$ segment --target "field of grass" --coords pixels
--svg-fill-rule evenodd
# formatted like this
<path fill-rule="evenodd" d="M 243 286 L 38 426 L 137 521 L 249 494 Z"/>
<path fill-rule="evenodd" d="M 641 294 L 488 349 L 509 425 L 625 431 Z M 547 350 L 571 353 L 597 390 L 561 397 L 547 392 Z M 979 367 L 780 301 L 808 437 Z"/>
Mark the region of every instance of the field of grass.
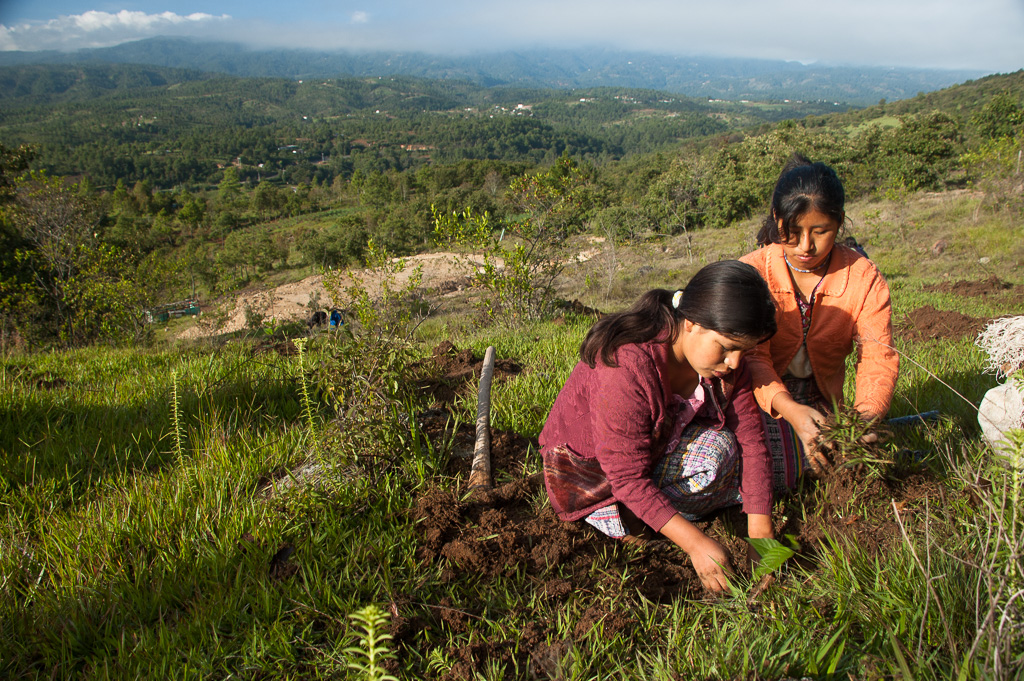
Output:
<path fill-rule="evenodd" d="M 472 316 L 450 305 L 420 327 L 412 344 L 323 333 L 297 344 L 281 336 L 135 350 L 94 349 L 5 356 L 0 365 L 0 676 L 7 678 L 141 678 L 534 679 L 1021 678 L 1024 669 L 1024 515 L 1020 500 L 1024 463 L 996 456 L 980 442 L 974 405 L 995 382 L 971 336 L 901 336 L 902 368 L 891 417 L 938 409 L 939 421 L 897 429 L 886 450 L 890 460 L 858 475 L 826 480 L 776 504 L 779 528 L 799 536 L 801 548 L 765 589 L 740 565 L 732 594 L 712 599 L 699 591 L 684 555 L 659 541 L 645 548 L 619 544 L 555 521 L 535 474 L 541 470 L 535 440 L 592 319 L 579 314 L 514 330 L 472 324 Z M 897 326 L 924 305 L 977 317 L 1024 313 L 1024 226 L 1003 216 L 975 215 L 969 194 L 852 207 L 856 231 L 892 285 Z M 648 287 L 680 285 L 705 262 L 746 252 L 752 228 L 748 225 L 617 251 L 615 267 L 598 258 L 569 273 L 560 294 L 604 310 L 618 309 Z M 496 446 L 494 496 L 476 496 L 466 489 L 465 436 L 476 416 L 473 374 L 445 385 L 430 357 L 443 340 L 480 358 L 489 344 L 509 363 L 494 385 L 492 416 Z M 992 273 L 1013 287 L 973 299 L 927 286 L 984 279 Z M 730 519 L 720 517 L 706 526 L 729 542 Z"/>

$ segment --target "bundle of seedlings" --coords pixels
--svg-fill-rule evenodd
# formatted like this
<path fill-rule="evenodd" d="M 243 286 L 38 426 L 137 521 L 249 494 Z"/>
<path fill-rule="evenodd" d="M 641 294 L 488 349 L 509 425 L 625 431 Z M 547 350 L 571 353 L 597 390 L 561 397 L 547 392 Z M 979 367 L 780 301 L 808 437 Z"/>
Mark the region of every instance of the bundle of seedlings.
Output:
<path fill-rule="evenodd" d="M 848 405 L 837 405 L 835 409 L 820 426 L 819 434 L 816 441 L 819 452 L 823 454 L 830 465 L 826 471 L 836 471 L 850 469 L 858 476 L 865 474 L 882 476 L 885 467 L 894 463 L 887 451 L 884 443 L 891 438 L 892 432 L 881 419 L 867 420 L 854 408 Z"/>

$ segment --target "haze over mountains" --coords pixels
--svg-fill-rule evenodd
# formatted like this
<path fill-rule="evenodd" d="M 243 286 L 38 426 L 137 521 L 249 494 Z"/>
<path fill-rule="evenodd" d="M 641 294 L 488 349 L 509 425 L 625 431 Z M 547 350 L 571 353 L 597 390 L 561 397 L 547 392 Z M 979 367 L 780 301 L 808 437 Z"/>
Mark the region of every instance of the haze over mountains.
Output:
<path fill-rule="evenodd" d="M 85 49 L 74 52 L 0 52 L 0 65 L 92 63 L 133 63 L 207 71 L 247 77 L 327 78 L 347 75 L 361 77 L 408 75 L 426 78 L 464 80 L 488 87 L 579 88 L 605 86 L 653 89 L 696 97 L 733 100 L 824 100 L 863 106 L 877 103 L 880 99 L 897 100 L 940 89 L 985 75 L 985 71 L 864 67 L 763 60 L 685 57 L 605 49 L 513 51 L 460 57 L 421 53 L 318 51 L 295 49 L 253 50 L 238 44 L 158 37 L 105 48 Z"/>

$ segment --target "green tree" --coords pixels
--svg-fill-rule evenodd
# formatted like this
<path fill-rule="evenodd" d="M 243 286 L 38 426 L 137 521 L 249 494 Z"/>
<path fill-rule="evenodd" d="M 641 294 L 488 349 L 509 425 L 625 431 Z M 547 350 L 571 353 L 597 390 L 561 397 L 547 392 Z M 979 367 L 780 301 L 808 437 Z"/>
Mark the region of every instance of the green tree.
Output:
<path fill-rule="evenodd" d="M 271 214 L 275 214 L 285 205 L 285 198 L 281 193 L 277 186 L 267 181 L 262 181 L 257 186 L 252 196 L 252 207 L 264 220 L 268 219 Z"/>
<path fill-rule="evenodd" d="M 475 215 L 468 209 L 461 214 L 440 212 L 433 206 L 435 242 L 468 245 L 480 251 L 484 265 L 475 275 L 476 283 L 491 293 L 487 303 L 487 312 L 495 319 L 507 324 L 515 325 L 526 319 L 542 318 L 551 311 L 556 279 L 571 260 L 567 247 L 567 238 L 581 229 L 593 204 L 591 177 L 575 161 L 564 155 L 546 171 L 522 176 L 512 180 L 509 191 L 509 202 L 521 212 L 498 225 L 492 225 L 489 214 Z"/>
<path fill-rule="evenodd" d="M 296 247 L 306 263 L 312 267 L 325 270 L 334 267 L 340 267 L 361 262 L 368 236 L 364 221 L 357 216 L 346 216 L 330 226 L 321 230 L 306 229 L 296 240 Z"/>
<path fill-rule="evenodd" d="M 150 256 L 140 264 L 127 252 L 113 245 L 100 243 L 97 237 L 100 214 L 95 199 L 77 186 L 34 172 L 19 182 L 15 198 L 5 212 L 20 239 L 20 246 L 13 255 L 27 274 L 26 285 L 5 289 L 16 294 L 4 298 L 0 312 L 13 321 L 24 336 L 36 342 L 57 342 L 72 346 L 96 342 L 128 343 L 138 341 L 147 335 L 142 323 L 143 310 L 161 292 L 178 286 L 177 265 L 173 258 Z"/>
<path fill-rule="evenodd" d="M 1012 137 L 1018 134 L 1024 126 L 1024 110 L 1021 106 L 1018 97 L 1007 91 L 1000 93 L 994 97 L 979 110 L 971 116 L 971 123 L 983 139 L 989 140 L 1005 137 Z"/>
<path fill-rule="evenodd" d="M 962 149 L 962 137 L 958 122 L 947 114 L 939 111 L 920 115 L 903 117 L 900 126 L 887 134 L 883 141 L 880 158 L 885 174 L 892 178 L 901 178 L 909 190 L 938 190 L 944 187 L 946 179 L 955 167 Z"/>
<path fill-rule="evenodd" d="M 120 215 L 130 214 L 135 216 L 138 212 L 138 207 L 135 203 L 134 198 L 128 191 L 123 179 L 119 178 L 112 194 L 112 204 L 114 211 Z"/>
<path fill-rule="evenodd" d="M 242 197 L 242 192 L 241 185 L 236 168 L 230 166 L 224 169 L 223 177 L 218 186 L 217 205 L 220 210 L 235 211 L 241 207 Z"/>
<path fill-rule="evenodd" d="M 181 207 L 178 212 L 177 216 L 179 220 L 187 229 L 187 234 L 190 238 L 202 224 L 205 218 L 206 212 L 205 202 L 198 199 L 187 192 L 183 192 L 179 197 Z"/>
<path fill-rule="evenodd" d="M 147 213 L 151 211 L 151 204 L 153 196 L 152 188 L 147 181 L 142 180 L 135 183 L 131 193 L 138 211 L 142 213 Z"/>
<path fill-rule="evenodd" d="M 125 253 L 113 246 L 99 244 L 94 247 L 82 246 L 78 272 L 67 283 L 64 293 L 66 306 L 71 312 L 71 322 L 61 329 L 61 338 L 67 345 L 78 346 L 100 342 L 116 345 L 136 344 L 151 336 L 151 328 L 145 322 L 145 309 L 155 304 L 162 293 L 176 300 L 181 294 L 180 280 L 181 266 L 177 260 L 152 254 L 136 265 Z"/>
<path fill-rule="evenodd" d="M 25 309 L 24 304 L 33 297 L 31 272 L 22 258 L 17 255 L 30 246 L 15 226 L 10 206 L 17 198 L 18 178 L 27 169 L 33 153 L 26 147 L 10 148 L 0 143 L 0 349 L 5 348 L 18 328 L 18 320 Z"/>
<path fill-rule="evenodd" d="M 35 327 L 45 336 L 69 337 L 68 328 L 73 322 L 73 310 L 68 307 L 68 286 L 83 267 L 83 260 L 94 246 L 100 217 L 93 203 L 82 198 L 71 184 L 34 172 L 20 187 L 12 213 L 12 220 L 26 247 L 17 251 L 16 257 L 29 270 L 36 295 L 33 299 L 40 307 L 34 311 Z"/>

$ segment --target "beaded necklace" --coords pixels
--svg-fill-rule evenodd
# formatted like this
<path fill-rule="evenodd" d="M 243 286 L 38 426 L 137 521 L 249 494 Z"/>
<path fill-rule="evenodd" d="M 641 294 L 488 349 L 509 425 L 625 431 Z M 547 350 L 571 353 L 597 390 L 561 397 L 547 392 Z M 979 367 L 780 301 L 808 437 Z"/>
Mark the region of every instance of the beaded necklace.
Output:
<path fill-rule="evenodd" d="M 793 265 L 788 259 L 785 253 L 783 253 L 783 257 L 788 267 L 794 271 L 801 273 L 812 273 L 828 266 L 831 256 L 831 251 L 826 259 L 826 260 L 816 267 L 811 269 L 801 269 Z"/>

